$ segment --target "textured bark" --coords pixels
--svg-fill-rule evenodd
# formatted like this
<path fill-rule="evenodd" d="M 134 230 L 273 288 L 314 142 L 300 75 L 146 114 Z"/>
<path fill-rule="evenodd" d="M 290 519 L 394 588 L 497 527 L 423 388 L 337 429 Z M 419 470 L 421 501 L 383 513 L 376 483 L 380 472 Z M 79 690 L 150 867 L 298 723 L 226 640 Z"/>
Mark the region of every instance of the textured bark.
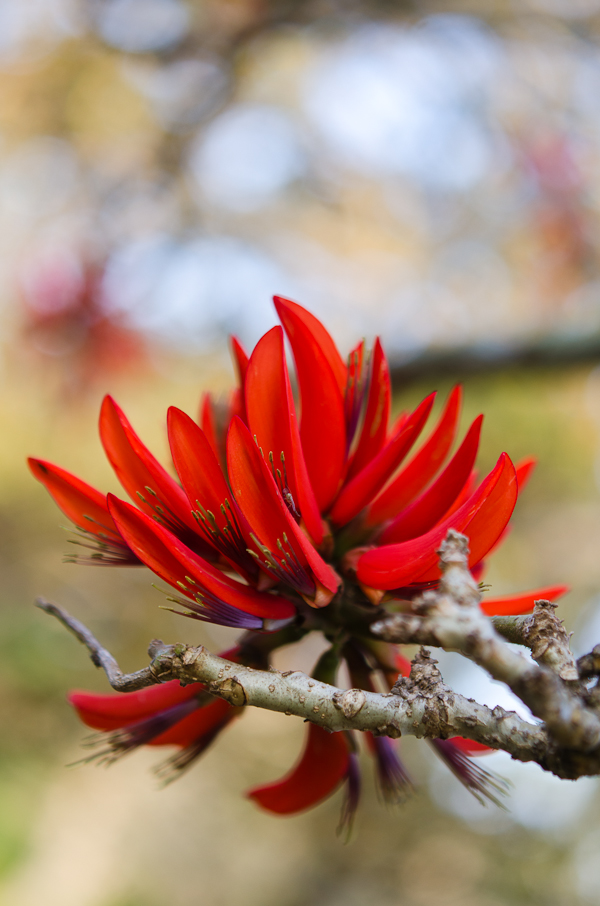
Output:
<path fill-rule="evenodd" d="M 535 724 L 497 706 L 493 709 L 453 692 L 444 682 L 430 651 L 422 649 L 413 661 L 410 677 L 399 679 L 390 693 L 383 694 L 357 689 L 342 690 L 295 671 L 282 672 L 242 666 L 214 655 L 201 646 L 167 645 L 156 639 L 149 647 L 150 665 L 134 673 L 123 674 L 114 658 L 81 623 L 55 605 L 40 600 L 37 605 L 60 620 L 89 649 L 93 662 L 104 670 L 114 690 L 130 691 L 174 679 L 183 683 L 204 682 L 209 692 L 237 706 L 247 705 L 298 716 L 332 731 L 355 730 L 396 737 L 407 735 L 436 739 L 459 735 L 504 751 L 520 761 L 533 761 L 564 779 L 600 774 L 600 706 L 595 688 L 589 691 L 583 680 L 600 672 L 600 656 L 596 650 L 575 664 L 563 626 L 549 602 L 538 602 L 532 616 L 491 620 L 479 609 L 479 591 L 467 566 L 467 539 L 451 530 L 439 551 L 442 576 L 438 591 L 425 593 L 414 605 L 414 613 L 391 615 L 370 626 L 373 634 L 388 641 L 440 647 L 449 651 L 457 651 L 479 664 L 495 679 L 505 682 L 543 723 Z M 530 649 L 534 659 L 515 650 L 507 641 L 520 643 Z"/>

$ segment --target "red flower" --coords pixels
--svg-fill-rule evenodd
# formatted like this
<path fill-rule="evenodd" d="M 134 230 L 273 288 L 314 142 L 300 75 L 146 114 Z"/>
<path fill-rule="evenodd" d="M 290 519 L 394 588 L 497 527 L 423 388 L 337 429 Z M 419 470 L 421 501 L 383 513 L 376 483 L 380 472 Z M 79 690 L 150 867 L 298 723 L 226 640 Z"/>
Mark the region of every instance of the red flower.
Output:
<path fill-rule="evenodd" d="M 177 746 L 181 751 L 161 766 L 158 772 L 165 781 L 172 779 L 203 753 L 221 731 L 242 710 L 208 694 L 202 684 L 194 683 L 182 688 L 176 680 L 123 695 L 115 694 L 104 695 L 74 691 L 68 697 L 84 724 L 96 730 L 107 731 L 109 735 L 92 741 L 91 745 L 99 747 L 92 758 L 102 763 L 110 763 L 142 745 Z M 237 660 L 238 649 L 234 648 L 222 654 L 231 660 Z"/>
<path fill-rule="evenodd" d="M 78 528 L 84 545 L 93 548 L 92 562 L 144 564 L 177 592 L 171 599 L 187 617 L 245 629 L 247 642 L 263 631 L 261 650 L 267 660 L 272 650 L 317 628 L 338 635 L 347 608 L 362 610 L 364 630 L 355 638 L 349 622 L 340 653 L 332 650 L 327 681 L 333 682 L 340 657 L 348 662 L 354 685 L 371 690 L 377 673 L 390 685 L 408 668 L 394 647 L 367 637 L 374 606 L 400 597 L 406 602 L 439 581 L 437 548 L 450 527 L 469 535 L 472 574 L 480 579 L 488 556 L 503 539 L 518 496 L 535 465 L 530 459 L 515 467 L 505 452 L 490 473 L 479 482 L 474 470 L 483 416 L 476 417 L 452 456 L 461 406 L 461 388 L 451 391 L 439 419 L 416 453 L 411 454 L 431 413 L 435 393 L 390 424 L 391 386 L 386 358 L 378 339 L 369 358 L 361 342 L 345 362 L 322 324 L 299 305 L 277 296 L 274 301 L 283 326 L 272 328 L 248 357 L 237 340 L 232 343 L 239 385 L 220 413 L 210 396 L 203 397 L 198 423 L 176 407 L 169 409 L 167 423 L 170 448 L 179 483 L 148 451 L 117 404 L 108 396 L 101 407 L 100 432 L 105 451 L 132 504 L 93 489 L 65 471 L 40 460 L 30 460 L 31 469 Z M 117 697 L 99 697 L 78 693 L 71 698 L 86 723 L 118 734 L 109 739 L 106 758 L 140 745 L 174 743 L 198 753 L 231 718 L 233 712 L 202 689 L 169 687 Z M 345 781 L 348 790 L 346 816 L 349 820 L 358 790 L 355 744 L 347 734 L 330 734 L 310 724 L 305 750 L 297 766 L 281 781 L 248 794 L 266 810 L 289 814 L 315 804 Z M 377 765 L 380 789 L 388 799 L 401 799 L 409 784 L 392 742 L 371 738 L 369 745 Z M 468 742 L 443 741 L 435 748 L 477 794 L 486 788 L 485 772 L 470 766 Z M 484 600 L 485 613 L 528 613 L 537 597 L 556 598 L 567 590 L 557 586 L 514 596 Z M 284 330 L 292 347 L 299 389 L 299 404 L 294 399 L 284 351 Z M 248 664 L 253 644 L 243 644 L 236 656 Z"/>
<path fill-rule="evenodd" d="M 265 810 L 277 814 L 286 815 L 298 813 L 314 806 L 330 796 L 343 782 L 353 784 L 353 753 L 345 733 L 330 733 L 315 724 L 310 724 L 307 731 L 307 737 L 304 749 L 298 762 L 281 780 L 250 790 L 246 795 Z"/>
<path fill-rule="evenodd" d="M 95 263 L 76 254 L 64 252 L 54 252 L 52 256 L 42 255 L 20 274 L 23 332 L 26 344 L 37 357 L 61 372 L 61 390 L 70 396 L 79 395 L 107 374 L 134 368 L 139 372 L 140 368 L 148 364 L 144 341 L 140 335 L 127 326 L 111 300 L 107 291 L 103 264 Z"/>

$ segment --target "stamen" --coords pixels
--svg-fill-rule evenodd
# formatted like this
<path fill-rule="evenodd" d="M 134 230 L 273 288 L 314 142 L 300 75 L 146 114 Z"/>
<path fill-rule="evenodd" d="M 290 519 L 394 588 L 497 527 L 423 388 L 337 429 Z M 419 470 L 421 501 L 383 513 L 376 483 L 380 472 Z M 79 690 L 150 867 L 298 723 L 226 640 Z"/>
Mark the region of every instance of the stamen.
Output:
<path fill-rule="evenodd" d="M 353 822 L 359 802 L 361 789 L 361 780 L 357 754 L 352 751 L 349 756 L 349 761 L 345 781 L 344 799 L 339 822 L 336 832 L 338 836 L 343 836 L 346 843 L 348 843 L 352 832 Z"/>
<path fill-rule="evenodd" d="M 432 739 L 430 741 L 433 748 L 460 781 L 483 806 L 486 799 L 501 808 L 506 808 L 497 795 L 506 796 L 509 784 L 504 779 L 481 768 L 450 740 Z"/>
<path fill-rule="evenodd" d="M 317 590 L 313 579 L 300 562 L 292 546 L 289 542 L 286 533 L 283 533 L 284 544 L 277 538 L 277 547 L 283 553 L 283 558 L 278 560 L 269 548 L 262 544 L 254 534 L 250 532 L 250 537 L 263 556 L 263 560 L 248 548 L 248 553 L 255 557 L 264 569 L 278 580 L 288 584 L 302 595 L 313 596 Z M 283 549 L 286 544 L 287 550 Z"/>
<path fill-rule="evenodd" d="M 74 530 L 67 527 L 65 530 L 76 537 L 67 539 L 67 542 L 92 552 L 89 556 L 82 556 L 75 554 L 66 553 L 63 559 L 65 563 L 81 565 L 101 565 L 112 566 L 121 565 L 134 566 L 141 565 L 141 561 L 125 543 L 121 545 L 116 541 L 104 535 L 100 536 L 82 529 Z"/>
<path fill-rule="evenodd" d="M 211 544 L 217 550 L 250 578 L 255 578 L 257 574 L 257 568 L 255 563 L 248 555 L 247 547 L 236 515 L 227 498 L 220 508 L 226 523 L 223 528 L 219 527 L 214 513 L 205 509 L 197 499 L 198 510 L 192 512 L 197 524 Z"/>
<path fill-rule="evenodd" d="M 161 502 L 153 502 L 147 499 L 140 491 L 135 491 L 138 498 L 147 506 L 154 511 L 153 516 L 156 521 L 174 534 L 193 550 L 197 549 L 198 540 L 198 535 L 185 523 L 181 519 L 159 495 L 154 489 L 149 486 L 145 486 L 144 490 L 156 500 Z M 198 553 L 205 553 L 201 549 Z"/>
<path fill-rule="evenodd" d="M 167 595 L 167 600 L 184 608 L 184 611 L 169 607 L 161 608 L 176 614 L 201 621 L 233 628 L 252 630 L 262 630 L 264 626 L 264 620 L 257 616 L 244 612 L 213 595 L 203 591 L 195 594 L 193 600 L 180 597 Z"/>
<path fill-rule="evenodd" d="M 166 786 L 181 776 L 208 748 L 230 720 L 228 715 L 223 721 L 207 732 L 193 744 L 181 750 L 158 765 L 152 770 L 159 780 L 162 786 Z"/>
<path fill-rule="evenodd" d="M 378 790 L 381 796 L 386 803 L 395 805 L 404 802 L 413 790 L 413 785 L 398 755 L 393 741 L 387 737 L 373 737 L 377 762 L 377 780 Z"/>
<path fill-rule="evenodd" d="M 280 493 L 287 508 L 295 520 L 298 525 L 301 520 L 301 514 L 296 506 L 294 499 L 288 484 L 287 470 L 285 464 L 285 457 L 282 450 L 280 457 L 283 467 L 283 476 L 280 469 L 275 469 L 273 452 L 269 451 L 269 460 L 273 477 Z"/>
<path fill-rule="evenodd" d="M 108 734 L 104 733 L 94 734 L 86 739 L 83 744 L 87 748 L 96 748 L 104 746 L 83 761 L 84 763 L 94 761 L 98 764 L 111 765 L 129 752 L 134 750 L 153 741 L 157 738 L 207 702 L 208 695 L 192 698 L 132 724 Z"/>

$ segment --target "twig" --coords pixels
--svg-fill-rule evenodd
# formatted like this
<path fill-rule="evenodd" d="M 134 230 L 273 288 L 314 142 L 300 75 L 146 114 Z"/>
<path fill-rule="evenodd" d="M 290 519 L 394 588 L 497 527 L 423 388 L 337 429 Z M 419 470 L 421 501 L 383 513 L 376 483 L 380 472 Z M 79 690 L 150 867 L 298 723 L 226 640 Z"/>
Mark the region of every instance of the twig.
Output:
<path fill-rule="evenodd" d="M 566 631 L 562 622 L 556 615 L 556 604 L 546 600 L 535 601 L 533 614 L 518 616 L 492 617 L 494 629 L 509 642 L 524 645 L 529 648 L 535 661 L 550 668 L 564 681 L 577 681 L 579 677 L 578 667 L 569 646 L 569 635 Z"/>
<path fill-rule="evenodd" d="M 88 628 L 82 623 L 58 606 L 41 598 L 36 598 L 36 606 L 57 619 L 83 644 L 87 647 L 92 661 L 96 666 L 103 669 L 112 687 L 116 690 L 122 692 L 128 692 L 137 690 L 159 682 L 152 673 L 152 665 L 130 674 L 124 674 L 119 667 L 117 662 L 110 652 L 102 646 Z"/>

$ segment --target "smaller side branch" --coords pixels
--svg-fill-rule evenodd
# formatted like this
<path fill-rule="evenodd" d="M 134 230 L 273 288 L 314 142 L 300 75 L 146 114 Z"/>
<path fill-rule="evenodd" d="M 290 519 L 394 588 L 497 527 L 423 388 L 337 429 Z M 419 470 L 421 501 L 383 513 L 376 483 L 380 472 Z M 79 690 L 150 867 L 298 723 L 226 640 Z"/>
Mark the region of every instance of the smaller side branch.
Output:
<path fill-rule="evenodd" d="M 88 628 L 82 623 L 58 606 L 41 598 L 36 598 L 36 606 L 45 612 L 53 616 L 75 636 L 86 647 L 95 666 L 103 669 L 112 687 L 117 691 L 128 692 L 137 690 L 159 682 L 152 672 L 152 665 L 130 674 L 124 674 L 119 667 L 117 662 L 110 652 L 102 646 Z"/>
<path fill-rule="evenodd" d="M 578 668 L 569 645 L 569 636 L 556 612 L 557 604 L 546 600 L 535 601 L 533 613 L 528 615 L 491 617 L 495 630 L 509 642 L 524 645 L 530 649 L 534 660 L 552 670 L 564 681 L 577 681 L 579 676 Z"/>
<path fill-rule="evenodd" d="M 600 676 L 600 645 L 596 645 L 589 653 L 579 658 L 577 662 L 577 668 L 581 679 L 583 680 L 591 678 L 595 676 Z"/>

